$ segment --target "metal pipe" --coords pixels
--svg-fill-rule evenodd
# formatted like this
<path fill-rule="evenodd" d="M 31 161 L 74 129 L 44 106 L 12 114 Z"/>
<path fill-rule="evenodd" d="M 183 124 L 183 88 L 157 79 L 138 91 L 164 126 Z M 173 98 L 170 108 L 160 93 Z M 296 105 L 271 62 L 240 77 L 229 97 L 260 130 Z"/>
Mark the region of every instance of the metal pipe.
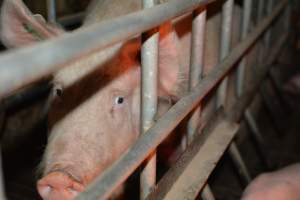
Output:
<path fill-rule="evenodd" d="M 201 195 L 202 200 L 215 200 L 215 198 L 211 189 L 209 185 L 207 184 L 204 188 Z"/>
<path fill-rule="evenodd" d="M 200 81 L 202 77 L 203 66 L 204 62 L 203 57 L 204 59 L 204 45 L 206 25 L 206 10 L 199 9 L 194 11 L 194 18 L 192 24 L 191 50 L 190 66 L 189 77 L 189 91 L 191 91 Z M 187 126 L 187 143 L 189 144 L 192 142 L 198 128 L 198 124 L 200 120 L 201 110 L 200 105 L 195 108 L 192 114 Z M 202 199 L 209 200 L 215 199 L 212 193 L 208 184 L 204 188 L 201 194 Z"/>
<path fill-rule="evenodd" d="M 4 187 L 5 189 L 4 184 L 3 169 L 2 161 L 2 157 L 1 146 L 0 147 L 0 199 L 6 200 L 7 199 L 6 197 Z"/>
<path fill-rule="evenodd" d="M 233 9 L 234 5 L 234 1 L 231 1 L 227 0 L 223 6 L 222 15 L 223 22 L 222 23 L 221 39 L 220 56 L 220 61 L 222 61 L 229 54 L 231 46 L 231 41 L 232 23 Z M 241 175 L 247 180 L 250 178 L 249 173 L 243 160 L 238 150 L 234 141 L 230 144 L 229 151 L 229 153 L 234 163 L 241 172 Z M 218 108 L 225 105 L 227 89 L 227 78 L 225 78 L 219 87 L 217 91 L 217 108 Z M 245 22 L 244 19 L 243 22 Z"/>
<path fill-rule="evenodd" d="M 250 24 L 252 8 L 252 0 L 245 0 L 244 3 L 244 9 L 242 21 L 241 35 L 241 39 L 244 40 L 247 36 L 249 32 L 250 28 Z M 238 97 L 242 95 L 245 75 L 246 60 L 246 56 L 244 56 L 239 65 L 237 69 L 237 76 L 236 89 L 236 93 Z"/>
<path fill-rule="evenodd" d="M 141 133 L 145 134 L 150 127 L 154 124 L 154 118 L 157 111 L 157 97 L 158 93 L 157 89 L 158 81 L 158 49 L 159 33 L 157 29 L 156 29 L 142 35 L 143 43 L 141 49 L 141 62 L 142 66 L 141 89 Z M 155 150 L 148 159 L 145 167 L 141 173 L 140 180 L 140 199 L 145 199 L 151 191 L 155 185 L 156 181 L 156 155 Z M 153 6 L 157 3 L 156 0 L 143 0 L 143 9 L 149 8 Z"/>
<path fill-rule="evenodd" d="M 263 41 L 261 38 L 258 43 L 259 43 L 258 53 L 257 54 L 258 56 L 256 62 L 260 64 L 261 63 L 263 62 L 264 56 L 263 54 L 264 50 L 264 46 Z M 263 1 L 259 0 L 258 9 L 258 15 L 257 13 L 258 20 L 256 21 L 259 21 L 263 19 L 264 15 L 264 11 L 265 1 Z"/>
<path fill-rule="evenodd" d="M 244 179 L 247 184 L 251 182 L 251 177 L 242 157 L 235 143 L 233 142 L 232 142 L 229 147 L 229 154 L 238 170 L 239 173 Z"/>
<path fill-rule="evenodd" d="M 47 15 L 48 21 L 52 23 L 56 23 L 56 0 L 47 0 Z"/>
<path fill-rule="evenodd" d="M 234 0 L 226 0 L 223 6 L 222 11 L 222 21 L 221 34 L 220 55 L 220 62 L 229 54 L 231 46 L 231 38 L 233 14 L 234 2 Z M 222 82 L 217 91 L 217 108 L 218 108 L 225 105 L 227 89 L 227 83 L 228 81 L 226 77 Z"/>
<path fill-rule="evenodd" d="M 269 50 L 271 41 L 272 27 L 270 27 L 268 31 L 267 31 L 264 40 L 265 38 L 265 48 L 268 50 Z M 271 14 L 272 12 L 273 7 L 274 3 L 274 0 L 268 0 L 267 9 L 267 15 Z M 265 51 L 266 54 L 268 51 Z"/>
<path fill-rule="evenodd" d="M 201 10 L 195 11 L 195 15 L 196 15 L 193 20 L 192 28 L 191 49 L 190 69 L 189 74 L 189 91 L 190 91 L 199 83 L 202 78 L 202 74 L 204 62 L 204 45 L 206 25 L 206 10 Z M 192 141 L 196 131 L 197 131 L 198 124 L 200 120 L 201 111 L 200 104 L 194 111 L 188 123 L 188 144 Z"/>
<path fill-rule="evenodd" d="M 285 6 L 289 0 L 282 0 L 275 8 L 272 14 L 262 21 L 252 33 L 234 49 L 226 59 L 211 71 L 212 72 L 201 81 L 194 90 L 180 100 L 166 113 L 162 116 L 160 120 L 149 129 L 146 134 L 141 135 L 139 139 L 131 147 L 128 151 L 100 176 L 95 179 L 95 181 L 88 186 L 85 191 L 80 194 L 76 199 L 103 199 L 108 198 L 112 191 L 126 179 L 143 161 L 169 134 L 186 115 L 206 96 L 217 83 L 221 81 L 224 76 L 233 68 L 234 64 L 259 37 L 266 29 Z"/>
<path fill-rule="evenodd" d="M 2 67 L 0 67 L 0 98 L 19 88 L 44 76 L 50 75 L 71 62 L 95 52 L 141 33 L 175 17 L 183 14 L 197 7 L 201 7 L 216 0 L 195 0 L 191 1 L 181 0 L 175 0 L 144 10 L 132 13 L 128 15 L 99 23 L 74 32 L 70 34 L 65 34 L 60 37 L 39 43 L 38 45 L 30 46 L 13 51 L 6 52 L 0 55 L 0 62 Z"/>

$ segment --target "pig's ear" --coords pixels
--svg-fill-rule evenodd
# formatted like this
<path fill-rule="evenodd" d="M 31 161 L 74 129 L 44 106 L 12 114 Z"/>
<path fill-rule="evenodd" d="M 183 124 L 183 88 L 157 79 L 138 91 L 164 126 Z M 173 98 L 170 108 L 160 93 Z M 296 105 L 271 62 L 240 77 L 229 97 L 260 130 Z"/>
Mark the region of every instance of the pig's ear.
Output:
<path fill-rule="evenodd" d="M 177 98 L 181 96 L 182 91 L 186 84 L 186 79 L 185 81 L 186 74 L 184 71 L 181 58 L 181 54 L 179 53 L 180 49 L 179 39 L 171 23 L 167 23 L 163 24 L 160 28 L 159 54 L 159 79 L 160 88 L 167 92 L 171 96 Z"/>
<path fill-rule="evenodd" d="M 62 34 L 65 31 L 53 25 L 47 24 L 43 17 L 40 15 L 33 15 L 21 0 L 5 0 L 2 6 L 1 15 L 1 39 L 4 44 L 8 47 L 14 47 L 26 45 Z"/>

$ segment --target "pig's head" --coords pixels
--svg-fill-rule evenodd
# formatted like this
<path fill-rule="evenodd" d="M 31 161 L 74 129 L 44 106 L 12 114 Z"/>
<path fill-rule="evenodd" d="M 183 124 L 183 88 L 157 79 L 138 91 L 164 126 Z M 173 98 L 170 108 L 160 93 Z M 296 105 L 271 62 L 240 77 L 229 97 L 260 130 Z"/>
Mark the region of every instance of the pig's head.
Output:
<path fill-rule="evenodd" d="M 118 44 L 110 48 L 74 63 L 60 71 L 53 77 L 53 100 L 49 113 L 49 134 L 48 143 L 42 163 L 43 167 L 43 178 L 38 181 L 38 190 L 43 199 L 72 199 L 80 192 L 98 175 L 116 160 L 137 138 L 139 134 L 140 116 L 140 64 L 139 60 L 140 44 L 140 39 L 133 39 L 125 43 Z M 33 16 L 20 0 L 6 0 L 2 10 L 2 27 L 1 31 L 2 39 L 6 45 L 15 47 L 58 35 L 64 31 L 50 25 L 39 17 Z M 177 53 L 178 39 L 169 22 L 160 28 L 159 57 L 159 96 L 178 97 L 178 91 L 183 81 Z M 82 78 L 81 74 L 88 70 L 95 60 L 99 63 L 99 58 L 103 58 L 100 69 L 93 72 Z"/>

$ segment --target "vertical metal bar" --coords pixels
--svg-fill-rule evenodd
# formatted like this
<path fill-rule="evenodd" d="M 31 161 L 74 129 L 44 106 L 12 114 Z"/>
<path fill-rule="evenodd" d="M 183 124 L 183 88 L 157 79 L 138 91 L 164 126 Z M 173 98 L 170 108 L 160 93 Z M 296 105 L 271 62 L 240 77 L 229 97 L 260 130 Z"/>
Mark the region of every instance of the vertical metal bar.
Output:
<path fill-rule="evenodd" d="M 250 24 L 252 8 L 252 0 L 245 0 L 244 3 L 244 9 L 242 21 L 241 39 L 244 40 L 247 36 L 250 28 Z M 244 56 L 240 63 L 237 70 L 237 79 L 236 92 L 238 97 L 240 97 L 242 95 L 243 91 L 243 85 L 245 76 L 246 58 Z"/>
<path fill-rule="evenodd" d="M 257 56 L 258 54 L 256 62 L 259 64 L 261 64 L 263 62 L 264 56 L 263 54 L 264 50 L 263 40 L 261 38 L 259 41 L 259 46 Z M 265 2 L 267 1 L 263 1 L 259 0 L 258 11 L 258 15 L 257 13 L 258 20 L 257 20 L 258 22 L 263 19 L 264 15 L 264 10 Z"/>
<path fill-rule="evenodd" d="M 0 199 L 3 200 L 1 199 L 5 200 L 6 198 L 4 187 L 4 183 L 3 172 L 2 162 L 2 158 L 1 145 L 0 147 Z"/>
<path fill-rule="evenodd" d="M 270 26 L 268 31 L 267 32 L 265 36 L 265 44 L 267 51 L 264 52 L 267 53 L 268 53 L 268 51 L 270 47 L 271 40 L 272 26 Z M 267 9 L 267 15 L 270 15 L 272 12 L 274 1 L 275 0 L 268 0 Z"/>
<path fill-rule="evenodd" d="M 226 0 L 223 6 L 222 11 L 222 18 L 221 37 L 220 56 L 220 61 L 221 61 L 229 54 L 231 46 L 231 39 L 232 23 L 234 0 Z M 228 81 L 226 77 L 222 82 L 217 91 L 217 108 L 225 104 L 226 99 L 227 85 Z"/>
<path fill-rule="evenodd" d="M 159 32 L 156 30 L 148 33 L 143 34 L 143 43 L 141 49 L 142 78 L 141 97 L 141 133 L 145 133 L 154 123 L 154 117 L 157 111 L 157 97 L 158 67 L 158 50 Z M 140 180 L 140 199 L 145 199 L 151 191 L 155 185 L 156 181 L 156 154 L 154 151 L 151 156 L 147 159 L 147 163 L 144 169 L 141 173 Z M 156 4 L 156 0 L 143 0 L 143 9 L 148 8 L 153 6 Z"/>
<path fill-rule="evenodd" d="M 246 183 L 250 183 L 251 181 L 251 177 L 245 164 L 235 143 L 233 141 L 229 147 L 229 153 L 235 165 L 238 169 L 239 174 L 244 178 L 244 180 Z"/>
<path fill-rule="evenodd" d="M 227 0 L 224 4 L 222 10 L 222 26 L 220 54 L 220 62 L 229 54 L 230 50 L 231 41 L 232 19 L 233 15 L 234 1 L 232 0 Z M 235 142 L 231 142 L 229 149 L 229 153 L 238 169 L 240 169 L 240 174 L 244 177 L 245 181 L 250 179 L 249 173 L 241 156 L 236 146 Z M 225 105 L 227 88 L 227 78 L 225 78 L 219 87 L 217 91 L 217 108 L 218 108 Z"/>
<path fill-rule="evenodd" d="M 56 21 L 56 0 L 47 0 L 47 13 L 48 21 L 52 23 L 55 23 Z"/>
<path fill-rule="evenodd" d="M 206 10 L 203 10 L 199 12 L 197 11 L 194 12 L 198 15 L 193 18 L 192 32 L 191 53 L 190 65 L 189 82 L 189 91 L 191 91 L 200 81 L 202 77 L 203 66 L 204 62 L 203 58 L 204 52 L 204 46 L 206 23 Z M 197 128 L 200 118 L 201 113 L 200 115 L 201 110 L 200 106 L 198 106 L 193 113 L 188 123 L 188 143 L 190 143 L 193 139 L 194 135 L 197 130 Z"/>
<path fill-rule="evenodd" d="M 212 191 L 211 190 L 208 184 L 204 187 L 204 188 L 202 192 L 201 197 L 203 200 L 215 200 L 215 198 Z"/>
<path fill-rule="evenodd" d="M 206 24 L 206 10 L 194 10 L 194 18 L 192 24 L 191 50 L 190 68 L 189 75 L 189 92 L 198 84 L 202 77 L 203 66 L 204 62 L 203 57 L 204 59 L 204 47 Z M 200 121 L 201 109 L 200 104 L 194 111 L 188 123 L 188 132 L 187 143 L 190 144 L 193 140 L 195 134 L 197 130 L 199 121 Z M 212 193 L 208 184 L 204 188 L 201 195 L 203 199 L 208 200 L 213 200 L 215 199 Z"/>

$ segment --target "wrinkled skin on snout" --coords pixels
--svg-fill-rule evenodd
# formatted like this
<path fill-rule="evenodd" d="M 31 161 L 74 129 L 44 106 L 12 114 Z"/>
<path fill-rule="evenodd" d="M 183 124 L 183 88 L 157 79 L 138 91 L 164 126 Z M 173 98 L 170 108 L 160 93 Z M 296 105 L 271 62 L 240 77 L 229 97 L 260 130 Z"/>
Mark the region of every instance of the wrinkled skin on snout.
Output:
<path fill-rule="evenodd" d="M 53 80 L 53 89 L 49 114 L 49 133 L 48 144 L 41 165 L 43 177 L 37 183 L 38 192 L 43 199 L 59 200 L 64 199 L 74 199 L 96 176 L 100 174 L 127 149 L 138 137 L 139 132 L 140 98 L 140 65 L 139 61 L 140 39 L 136 37 L 126 42 L 117 44 L 110 48 L 86 57 L 71 64 L 55 74 Z M 6 0 L 3 5 L 1 22 L 2 24 L 1 37 L 4 44 L 9 47 L 17 47 L 32 44 L 43 39 L 56 37 L 64 33 L 62 29 L 46 23 L 41 16 L 32 14 L 26 7 L 21 0 Z M 159 58 L 159 96 L 169 98 L 178 96 L 178 91 L 184 79 L 180 68 L 182 63 L 177 53 L 178 45 L 178 38 L 169 22 L 160 27 Z M 95 63 L 100 64 L 101 68 L 91 70 Z"/>
<path fill-rule="evenodd" d="M 300 200 L 300 164 L 295 164 L 284 168 L 270 173 L 265 173 L 259 176 L 251 182 L 244 192 L 242 200 Z"/>

